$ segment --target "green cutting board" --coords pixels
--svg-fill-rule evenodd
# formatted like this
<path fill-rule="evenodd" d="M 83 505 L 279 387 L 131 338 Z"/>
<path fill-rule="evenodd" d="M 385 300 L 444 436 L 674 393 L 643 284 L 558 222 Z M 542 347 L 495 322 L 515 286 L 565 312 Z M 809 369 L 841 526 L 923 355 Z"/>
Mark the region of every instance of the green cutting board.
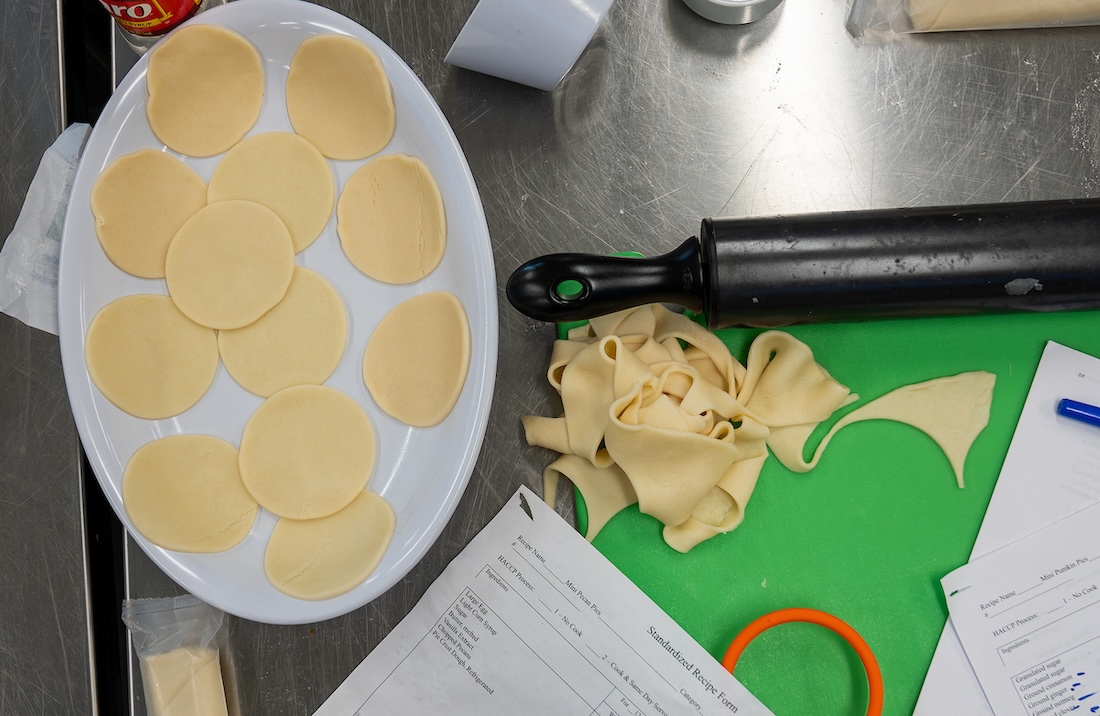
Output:
<path fill-rule="evenodd" d="M 773 458 L 768 460 L 741 526 L 682 555 L 663 544 L 660 523 L 631 507 L 615 516 L 593 544 L 719 660 L 738 631 L 763 613 L 786 607 L 811 607 L 835 614 L 858 630 L 877 655 L 885 683 L 885 715 L 911 714 L 948 612 L 938 579 L 967 561 L 1046 340 L 1100 356 L 1100 312 L 931 318 L 814 325 L 786 329 L 812 348 L 820 364 L 861 398 L 836 416 L 903 385 L 975 369 L 997 374 L 990 421 L 967 456 L 965 489 L 958 488 L 946 458 L 932 440 L 912 427 L 888 421 L 859 422 L 838 432 L 815 469 L 801 475 L 788 471 Z M 837 636 L 815 625 L 789 624 L 770 629 L 749 645 L 736 668 L 736 677 L 778 716 L 864 714 L 866 709 L 866 678 L 856 654 Z M 717 332 L 742 362 L 757 330 L 728 329 Z M 822 426 L 808 444 L 814 448 L 832 420 Z"/>

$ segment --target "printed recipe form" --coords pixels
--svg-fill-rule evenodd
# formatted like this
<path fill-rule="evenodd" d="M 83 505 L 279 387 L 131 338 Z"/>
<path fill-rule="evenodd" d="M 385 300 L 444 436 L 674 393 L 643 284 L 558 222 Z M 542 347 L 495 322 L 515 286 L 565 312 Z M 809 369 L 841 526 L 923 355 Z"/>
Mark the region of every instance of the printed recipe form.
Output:
<path fill-rule="evenodd" d="M 1094 505 L 952 572 L 942 580 L 951 617 L 967 655 L 996 715 L 1049 716 L 1074 713 L 1100 713 L 1100 505 Z"/>
<path fill-rule="evenodd" d="M 666 714 L 763 715 L 771 713 L 712 657 L 528 488 L 521 487 L 497 516 L 461 552 L 408 615 L 353 672 L 316 713 L 320 716 L 360 714 L 520 714 L 626 716 L 662 716 Z"/>
<path fill-rule="evenodd" d="M 1100 500 L 1100 429 L 1056 414 L 1059 399 L 1068 398 L 1100 405 L 1100 359 L 1050 341 L 1046 345 L 970 558 L 975 560 Z M 952 617 L 941 636 L 916 708 L 914 716 L 938 716 L 957 713 L 969 716 L 988 716 L 993 713 L 963 650 Z"/>

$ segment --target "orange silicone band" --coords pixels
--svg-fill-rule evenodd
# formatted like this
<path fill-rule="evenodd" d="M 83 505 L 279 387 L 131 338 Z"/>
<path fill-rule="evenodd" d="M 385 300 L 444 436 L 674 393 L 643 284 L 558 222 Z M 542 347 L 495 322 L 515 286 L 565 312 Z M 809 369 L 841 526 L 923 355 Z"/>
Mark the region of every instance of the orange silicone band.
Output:
<path fill-rule="evenodd" d="M 867 712 L 867 716 L 880 716 L 883 707 L 884 693 L 882 674 L 874 654 L 864 639 L 849 625 L 831 614 L 808 608 L 789 608 L 772 612 L 756 619 L 737 635 L 728 648 L 722 660 L 722 666 L 732 674 L 740 656 L 748 644 L 763 631 L 780 624 L 792 622 L 804 622 L 816 624 L 830 629 L 848 642 L 856 652 L 867 674 L 869 694 Z"/>

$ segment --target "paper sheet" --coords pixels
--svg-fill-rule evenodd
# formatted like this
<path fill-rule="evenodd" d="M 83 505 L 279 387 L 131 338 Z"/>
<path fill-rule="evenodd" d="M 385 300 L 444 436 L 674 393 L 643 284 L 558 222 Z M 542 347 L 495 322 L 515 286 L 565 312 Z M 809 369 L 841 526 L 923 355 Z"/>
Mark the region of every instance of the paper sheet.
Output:
<path fill-rule="evenodd" d="M 347 716 L 351 714 L 448 714 L 452 716 L 502 714 L 660 716 L 666 714 L 761 715 L 770 713 L 686 633 L 530 490 L 522 486 L 497 516 L 469 544 L 425 594 L 407 617 L 388 635 L 319 709 L 316 716 Z"/>
<path fill-rule="evenodd" d="M 954 626 L 987 698 L 998 716 L 1061 716 L 1079 709 L 1094 713 L 1100 712 L 1100 505 L 1095 505 L 959 568 L 941 580 Z"/>
<path fill-rule="evenodd" d="M 1050 341 L 1045 348 L 972 554 L 974 560 L 1100 500 L 1100 430 L 1055 414 L 1058 401 L 1066 397 L 1093 404 L 1100 404 L 1100 360 Z M 939 642 L 915 710 L 915 716 L 941 716 L 945 714 L 987 715 L 992 713 L 950 620 Z"/>

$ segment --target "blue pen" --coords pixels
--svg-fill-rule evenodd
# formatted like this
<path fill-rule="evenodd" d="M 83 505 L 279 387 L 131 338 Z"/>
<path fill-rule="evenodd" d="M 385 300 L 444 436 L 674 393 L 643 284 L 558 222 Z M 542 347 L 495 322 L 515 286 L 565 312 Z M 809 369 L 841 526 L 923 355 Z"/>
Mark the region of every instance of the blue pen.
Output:
<path fill-rule="evenodd" d="M 1081 422 L 1100 427 L 1100 407 L 1091 405 L 1068 399 L 1063 399 L 1058 403 L 1057 410 L 1058 414 Z"/>

